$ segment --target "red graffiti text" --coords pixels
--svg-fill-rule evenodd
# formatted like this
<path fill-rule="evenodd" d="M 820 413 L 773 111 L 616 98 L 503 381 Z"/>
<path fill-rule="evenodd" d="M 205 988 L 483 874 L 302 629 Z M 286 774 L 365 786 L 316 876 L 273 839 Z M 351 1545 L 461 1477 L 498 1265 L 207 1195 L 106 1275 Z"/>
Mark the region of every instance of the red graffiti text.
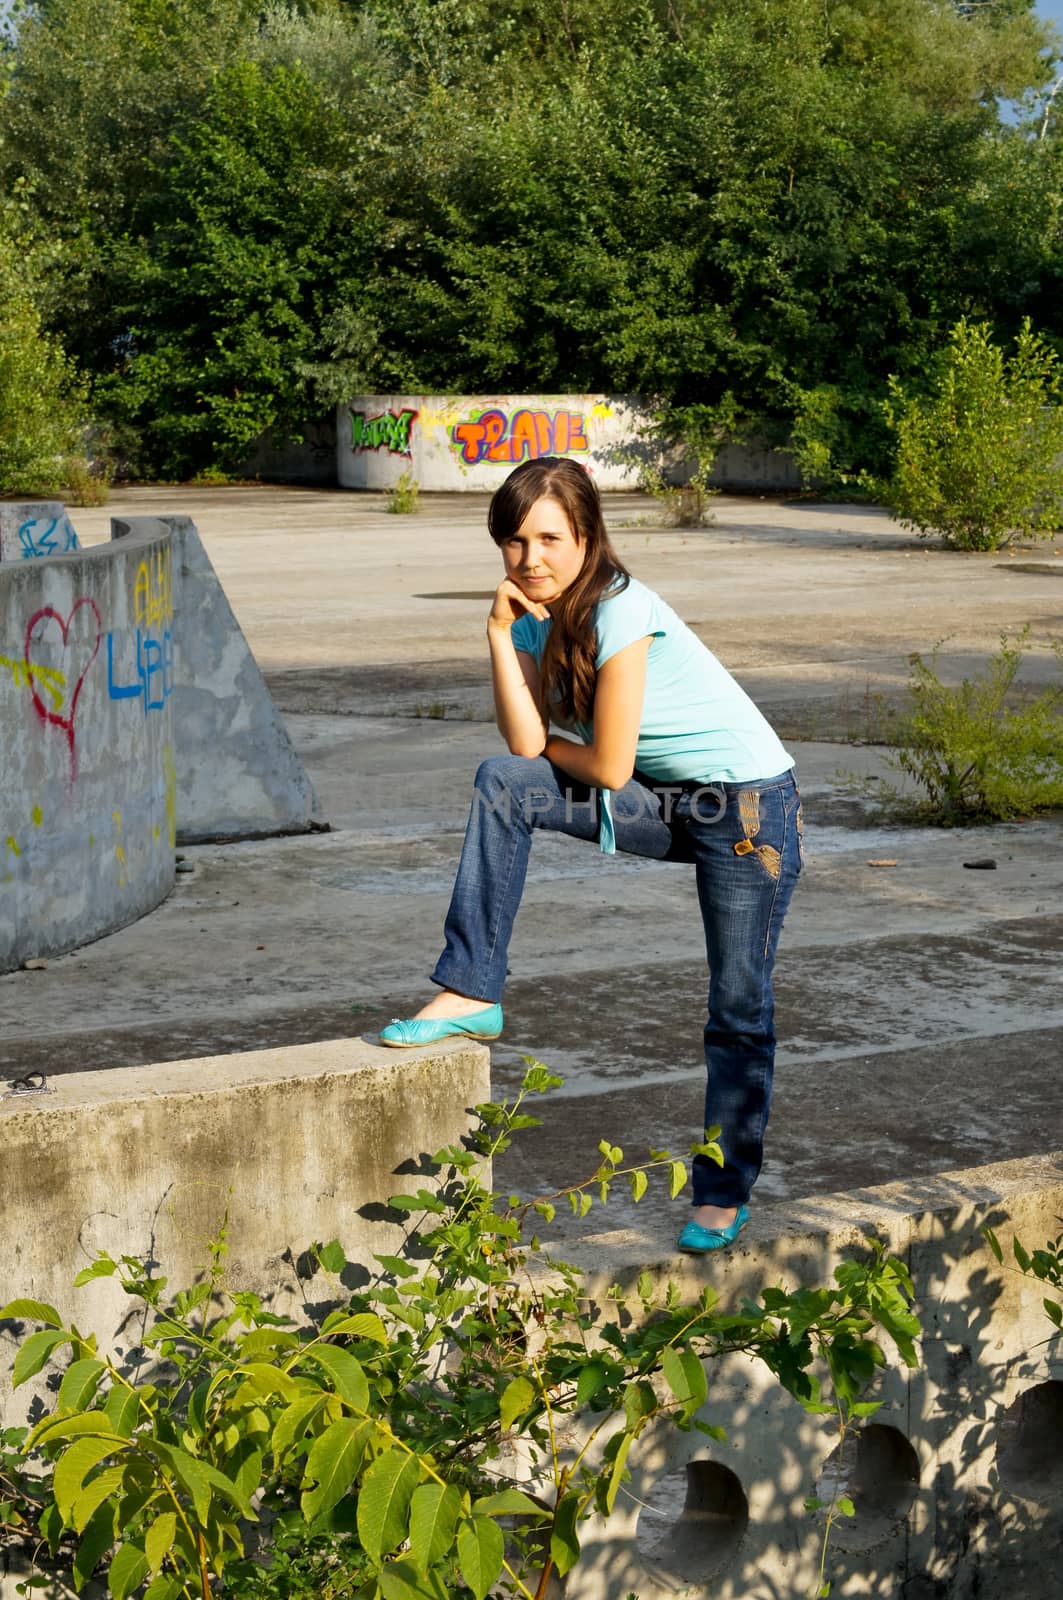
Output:
<path fill-rule="evenodd" d="M 562 411 L 551 414 L 543 410 L 520 409 L 509 416 L 501 409 L 483 411 L 478 417 L 456 424 L 451 431 L 452 442 L 460 451 L 462 462 L 471 465 L 484 461 L 512 464 L 549 455 L 565 455 L 589 450 L 585 429 L 585 419 L 581 414 Z"/>

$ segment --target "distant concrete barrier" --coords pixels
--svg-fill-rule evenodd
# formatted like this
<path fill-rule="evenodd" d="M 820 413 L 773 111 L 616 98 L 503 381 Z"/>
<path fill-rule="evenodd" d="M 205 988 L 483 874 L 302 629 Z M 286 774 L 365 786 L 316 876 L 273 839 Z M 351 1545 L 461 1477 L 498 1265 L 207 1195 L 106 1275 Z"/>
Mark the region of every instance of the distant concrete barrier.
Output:
<path fill-rule="evenodd" d="M 337 408 L 337 479 L 342 488 L 388 490 L 407 472 L 424 491 L 493 491 L 517 463 L 549 455 L 566 456 L 583 463 L 602 491 L 638 489 L 641 463 L 655 462 L 659 453 L 646 437 L 653 413 L 639 397 L 600 394 L 465 396 L 397 395 L 359 396 Z M 800 487 L 800 478 L 791 455 L 753 442 L 722 447 L 709 480 L 716 487 L 791 491 Z"/>
<path fill-rule="evenodd" d="M 61 554 L 37 549 L 0 566 L 0 973 L 30 958 L 59 954 L 132 922 L 159 904 L 173 885 L 176 794 L 172 703 L 172 572 L 169 531 L 141 534 L 122 546 L 100 546 Z M 18 536 L 51 520 L 51 506 L 46 518 L 15 518 Z"/>
<path fill-rule="evenodd" d="M 79 548 L 77 535 L 62 502 L 37 501 L 33 502 L 0 502 L 0 562 L 32 559 L 70 553 Z"/>
<path fill-rule="evenodd" d="M 42 1299 L 99 1336 L 108 1352 L 123 1342 L 130 1301 L 111 1279 L 98 1279 L 75 1291 L 72 1279 L 101 1250 L 157 1263 L 174 1289 L 189 1286 L 208 1260 L 206 1246 L 225 1220 L 228 1232 L 227 1281 L 233 1289 L 259 1292 L 278 1314 L 299 1316 L 306 1289 L 298 1280 L 295 1261 L 313 1241 L 341 1240 L 349 1260 L 372 1265 L 372 1255 L 400 1249 L 405 1227 L 383 1204 L 410 1182 L 399 1176 L 406 1162 L 461 1140 L 470 1125 L 469 1107 L 490 1098 L 489 1051 L 465 1040 L 402 1056 L 354 1037 L 309 1045 L 109 1071 L 78 1073 L 52 1080 L 53 1093 L 0 1098 L 6 1201 L 0 1224 L 0 1305 L 16 1295 Z M 12 1392 L 8 1378 L 19 1331 L 9 1323 L 0 1325 L 0 1419 L 24 1417 L 29 1389 Z M 343 1290 L 318 1280 L 313 1298 L 339 1297 Z"/>
<path fill-rule="evenodd" d="M 310 778 L 293 745 L 197 531 L 189 517 L 173 516 L 112 518 L 112 538 L 120 546 L 127 538 L 150 534 L 172 536 L 174 559 L 173 684 L 175 707 L 177 841 L 183 843 L 225 837 L 251 838 L 311 830 L 317 823 L 316 800 Z"/>

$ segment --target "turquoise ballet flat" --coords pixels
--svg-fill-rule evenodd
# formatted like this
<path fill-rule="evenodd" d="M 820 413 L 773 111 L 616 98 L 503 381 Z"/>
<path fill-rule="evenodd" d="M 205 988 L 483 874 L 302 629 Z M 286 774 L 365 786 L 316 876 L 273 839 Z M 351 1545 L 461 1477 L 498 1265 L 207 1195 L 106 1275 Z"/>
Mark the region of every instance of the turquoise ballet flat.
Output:
<path fill-rule="evenodd" d="M 450 1037 L 467 1037 L 483 1040 L 497 1039 L 502 1032 L 503 1016 L 501 1005 L 496 1003 L 480 1011 L 456 1018 L 395 1019 L 380 1032 L 380 1043 L 393 1048 L 407 1048 L 430 1045 Z"/>
<path fill-rule="evenodd" d="M 734 1221 L 724 1228 L 708 1229 L 691 1220 L 685 1225 L 680 1234 L 677 1243 L 679 1249 L 688 1253 L 701 1254 L 725 1248 L 733 1243 L 741 1229 L 749 1219 L 749 1208 L 743 1204 L 738 1207 Z"/>

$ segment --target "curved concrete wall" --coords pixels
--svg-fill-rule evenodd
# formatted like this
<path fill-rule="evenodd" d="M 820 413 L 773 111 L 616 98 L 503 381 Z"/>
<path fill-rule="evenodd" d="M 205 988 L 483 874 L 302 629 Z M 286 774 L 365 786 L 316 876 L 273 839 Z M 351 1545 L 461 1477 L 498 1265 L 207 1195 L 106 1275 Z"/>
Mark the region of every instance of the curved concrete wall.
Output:
<path fill-rule="evenodd" d="M 27 958 L 60 954 L 131 922 L 158 905 L 173 885 L 176 799 L 172 702 L 172 559 L 169 532 L 44 558 L 0 563 L 0 972 L 11 970 Z"/>
<path fill-rule="evenodd" d="M 627 457 L 649 417 L 638 402 L 625 397 L 598 395 L 451 397 L 421 395 L 359 396 L 337 409 L 337 476 L 341 487 L 389 489 L 406 470 L 425 491 L 494 490 L 511 469 L 522 460 L 547 455 L 569 456 L 586 466 L 602 490 L 636 488 L 638 473 Z"/>
<path fill-rule="evenodd" d="M 337 408 L 336 476 L 341 487 L 383 490 L 391 489 L 405 471 L 426 491 L 494 491 L 514 465 L 549 454 L 568 456 L 585 465 L 602 491 L 632 490 L 639 487 L 639 463 L 656 464 L 660 453 L 645 437 L 653 413 L 638 396 L 582 395 L 511 395 L 447 397 L 422 395 L 360 396 Z M 792 455 L 752 440 L 745 444 L 731 443 L 721 447 L 709 480 L 717 488 L 788 493 L 802 486 Z"/>

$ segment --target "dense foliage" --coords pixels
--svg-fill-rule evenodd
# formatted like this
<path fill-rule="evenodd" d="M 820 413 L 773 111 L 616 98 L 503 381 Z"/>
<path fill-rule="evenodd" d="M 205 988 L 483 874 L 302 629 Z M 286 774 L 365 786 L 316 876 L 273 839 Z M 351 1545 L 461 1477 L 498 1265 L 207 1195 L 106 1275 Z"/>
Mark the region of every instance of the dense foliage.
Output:
<path fill-rule="evenodd" d="M 882 466 L 887 443 L 879 405 L 889 374 L 916 383 L 960 316 L 1012 335 L 1026 315 L 1048 338 L 1061 334 L 1060 139 L 1043 97 L 1056 65 L 1028 0 L 609 0 L 522 0 L 504 7 L 481 0 L 40 0 L 19 19 L 10 92 L 0 107 L 0 178 L 29 184 L 33 223 L 47 251 L 37 299 L 46 322 L 87 371 L 127 458 L 142 469 L 172 473 L 239 461 L 264 426 L 296 426 L 343 394 L 400 390 L 643 391 L 674 407 L 693 403 L 776 440 L 795 432 L 807 470 L 827 475 Z M 1025 108 L 1015 125 L 1001 117 L 1002 97 Z"/>

